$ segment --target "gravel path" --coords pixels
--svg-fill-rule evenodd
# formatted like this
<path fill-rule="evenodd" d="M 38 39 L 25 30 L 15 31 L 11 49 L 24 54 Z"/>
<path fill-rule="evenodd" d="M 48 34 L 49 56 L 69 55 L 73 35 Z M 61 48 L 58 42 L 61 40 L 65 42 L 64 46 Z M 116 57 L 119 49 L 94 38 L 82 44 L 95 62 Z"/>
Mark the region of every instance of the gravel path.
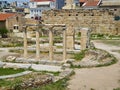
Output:
<path fill-rule="evenodd" d="M 93 68 L 87 68 L 79 69 L 75 69 L 75 73 L 76 73 L 73 77 L 72 75 L 70 82 L 69 80 L 69 84 L 68 88 L 71 90 L 114 90 L 112 89 L 120 87 L 120 54 L 116 52 L 112 52 L 112 50 L 116 49 L 120 49 L 120 47 L 106 45 L 102 43 L 100 43 L 94 42 L 95 46 L 96 47 L 100 49 L 106 50 L 107 51 L 112 54 L 119 60 L 116 64 L 109 66 L 105 67 Z"/>

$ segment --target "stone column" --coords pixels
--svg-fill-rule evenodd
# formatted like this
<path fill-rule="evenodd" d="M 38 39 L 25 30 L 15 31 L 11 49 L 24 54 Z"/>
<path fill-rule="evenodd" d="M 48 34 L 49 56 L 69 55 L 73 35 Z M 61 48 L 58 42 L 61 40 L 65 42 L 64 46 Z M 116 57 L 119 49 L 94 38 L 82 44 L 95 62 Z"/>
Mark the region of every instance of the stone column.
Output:
<path fill-rule="evenodd" d="M 67 53 L 66 48 L 67 50 L 66 45 L 66 30 L 63 30 L 63 59 L 65 62 L 67 55 Z"/>
<path fill-rule="evenodd" d="M 87 28 L 82 28 L 81 31 L 81 41 L 80 39 L 81 46 L 81 50 L 86 50 L 84 49 L 89 48 L 90 43 L 89 36 L 90 38 L 89 32 L 90 34 L 90 30 Z"/>
<path fill-rule="evenodd" d="M 68 26 L 67 27 L 67 38 L 66 36 L 67 40 L 67 49 L 74 50 L 74 40 L 75 42 L 74 35 L 74 29 L 72 25 Z"/>
<path fill-rule="evenodd" d="M 49 33 L 49 59 L 52 60 L 53 60 L 53 32 L 50 28 Z"/>
<path fill-rule="evenodd" d="M 23 34 L 24 40 L 24 58 L 27 58 L 27 52 L 28 54 L 27 49 L 27 31 L 25 26 L 24 28 Z"/>
<path fill-rule="evenodd" d="M 40 39 L 39 41 L 40 35 L 39 30 L 36 30 L 36 59 L 39 59 L 40 57 L 40 42 L 39 44 Z M 38 28 L 37 27 L 37 29 L 38 29 Z"/>

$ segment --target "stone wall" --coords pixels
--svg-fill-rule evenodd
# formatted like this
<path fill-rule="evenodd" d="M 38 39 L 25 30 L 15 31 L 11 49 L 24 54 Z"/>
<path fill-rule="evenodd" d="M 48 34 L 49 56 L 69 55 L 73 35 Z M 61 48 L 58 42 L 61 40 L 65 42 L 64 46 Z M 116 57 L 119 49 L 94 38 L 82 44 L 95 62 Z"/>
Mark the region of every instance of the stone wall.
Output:
<path fill-rule="evenodd" d="M 97 9 L 89 10 L 79 9 L 77 10 L 52 10 L 43 12 L 42 18 L 43 22 L 47 24 L 47 23 L 50 24 L 66 24 L 69 28 L 69 26 L 73 25 L 74 29 L 76 29 L 76 30 L 84 27 L 88 27 L 91 28 L 92 32 L 93 33 L 108 34 L 112 35 L 115 34 L 113 35 L 119 34 L 120 36 L 120 21 L 116 21 L 114 20 L 114 16 L 116 12 L 117 11 L 106 9 Z M 70 31 L 71 33 L 71 30 Z"/>
<path fill-rule="evenodd" d="M 33 19 L 28 18 L 24 18 L 24 16 L 20 14 L 16 14 L 14 17 L 9 17 L 11 18 L 6 19 L 6 26 L 9 31 L 10 29 L 13 30 L 14 29 L 14 25 L 18 25 L 19 29 L 18 27 L 19 31 L 22 31 L 23 30 L 23 26 L 26 24 L 36 24 L 37 21 Z"/>
<path fill-rule="evenodd" d="M 21 30 L 22 30 L 22 26 L 24 25 L 23 21 L 24 22 L 23 16 L 21 14 L 17 14 L 14 16 L 6 19 L 6 27 L 9 31 L 10 29 L 13 30 L 14 29 L 14 25 L 18 25 L 18 29 Z"/>

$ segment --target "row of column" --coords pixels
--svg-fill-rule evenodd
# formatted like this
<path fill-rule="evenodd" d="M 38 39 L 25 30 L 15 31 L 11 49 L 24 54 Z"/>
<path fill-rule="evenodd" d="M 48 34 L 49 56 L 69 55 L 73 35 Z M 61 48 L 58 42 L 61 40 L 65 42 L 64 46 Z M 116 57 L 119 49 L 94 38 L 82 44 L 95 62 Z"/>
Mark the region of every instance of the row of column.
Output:
<path fill-rule="evenodd" d="M 49 59 L 52 60 L 53 60 L 54 51 L 53 50 L 53 32 L 52 27 L 49 31 Z M 39 30 L 36 30 L 36 59 L 39 59 L 40 57 L 40 41 L 39 38 L 40 40 L 40 35 Z M 63 30 L 63 60 L 66 60 L 67 51 L 66 50 L 66 30 Z M 27 58 L 28 54 L 27 47 L 27 31 L 25 28 L 23 34 L 24 32 L 23 36 L 24 34 L 23 38 L 24 36 L 24 58 Z"/>

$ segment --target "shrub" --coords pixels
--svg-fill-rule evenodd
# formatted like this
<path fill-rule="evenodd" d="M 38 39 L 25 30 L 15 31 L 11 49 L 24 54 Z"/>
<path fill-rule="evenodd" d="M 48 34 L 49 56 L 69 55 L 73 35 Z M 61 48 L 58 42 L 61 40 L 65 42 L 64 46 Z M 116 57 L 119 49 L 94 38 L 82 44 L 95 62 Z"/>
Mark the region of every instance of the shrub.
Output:
<path fill-rule="evenodd" d="M 5 28 L 0 28 L 0 36 L 1 34 L 2 38 L 6 38 L 7 36 L 8 30 Z"/>
<path fill-rule="evenodd" d="M 82 60 L 85 56 L 85 51 L 87 50 L 82 50 L 81 52 L 77 53 L 75 53 L 73 58 L 76 60 Z"/>
<path fill-rule="evenodd" d="M 120 90 L 120 88 L 115 88 L 117 89 L 112 89 L 115 90 Z"/>

